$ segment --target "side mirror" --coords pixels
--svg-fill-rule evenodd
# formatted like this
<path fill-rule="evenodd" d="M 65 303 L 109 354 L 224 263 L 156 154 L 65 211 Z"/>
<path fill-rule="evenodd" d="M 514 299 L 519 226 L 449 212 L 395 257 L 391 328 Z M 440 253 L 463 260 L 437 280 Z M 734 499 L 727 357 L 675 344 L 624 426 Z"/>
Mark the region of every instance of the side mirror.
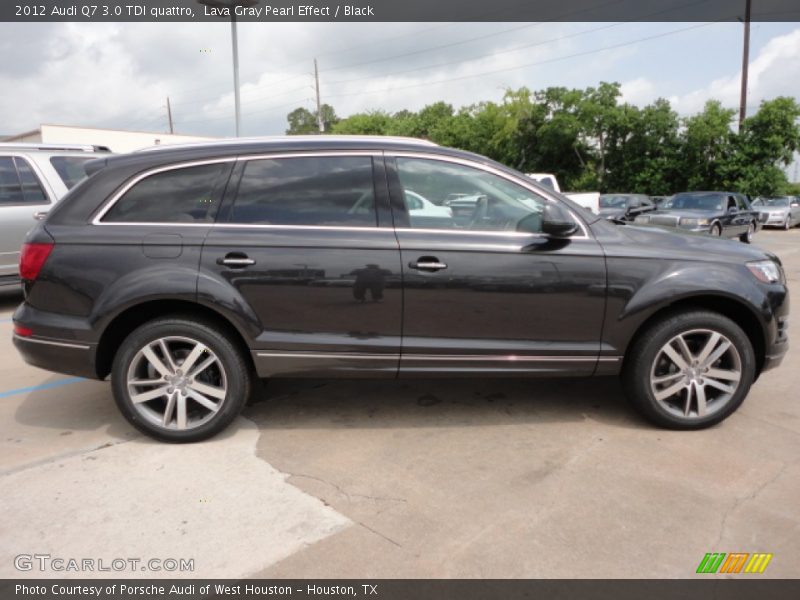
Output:
<path fill-rule="evenodd" d="M 578 231 L 579 227 L 567 210 L 554 203 L 546 203 L 543 208 L 542 217 L 541 232 L 553 237 L 567 237 Z"/>
<path fill-rule="evenodd" d="M 737 214 L 738 212 L 738 208 L 734 206 L 728 208 L 728 214 Z"/>

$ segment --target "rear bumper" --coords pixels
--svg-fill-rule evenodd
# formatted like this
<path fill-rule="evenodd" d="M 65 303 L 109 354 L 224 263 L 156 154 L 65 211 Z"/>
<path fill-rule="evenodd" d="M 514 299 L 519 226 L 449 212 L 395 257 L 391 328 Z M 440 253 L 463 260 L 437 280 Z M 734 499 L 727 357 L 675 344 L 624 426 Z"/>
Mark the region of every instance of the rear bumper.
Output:
<path fill-rule="evenodd" d="M 95 363 L 96 346 L 92 345 L 38 337 L 24 337 L 14 334 L 13 343 L 20 354 L 28 364 L 47 370 L 66 374 L 95 379 L 97 378 Z"/>

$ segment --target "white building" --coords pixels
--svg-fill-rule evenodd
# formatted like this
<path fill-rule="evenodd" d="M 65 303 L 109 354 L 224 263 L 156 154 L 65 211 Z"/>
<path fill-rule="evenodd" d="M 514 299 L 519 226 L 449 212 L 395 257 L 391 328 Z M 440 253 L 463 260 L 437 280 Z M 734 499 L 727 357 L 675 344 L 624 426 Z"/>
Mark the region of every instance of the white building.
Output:
<path fill-rule="evenodd" d="M 125 153 L 130 152 L 154 145 L 163 145 L 214 140 L 216 138 L 163 133 L 118 130 L 43 124 L 37 129 L 15 135 L 0 140 L 4 142 L 60 144 L 83 144 L 109 147 L 112 152 L 119 153 Z"/>

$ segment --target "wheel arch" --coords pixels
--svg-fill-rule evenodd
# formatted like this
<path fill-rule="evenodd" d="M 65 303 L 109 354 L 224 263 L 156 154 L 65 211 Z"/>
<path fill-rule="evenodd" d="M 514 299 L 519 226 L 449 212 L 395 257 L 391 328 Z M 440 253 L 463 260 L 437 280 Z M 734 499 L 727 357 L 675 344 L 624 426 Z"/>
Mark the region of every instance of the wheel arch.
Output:
<path fill-rule="evenodd" d="M 151 320 L 164 317 L 180 317 L 198 319 L 216 326 L 229 334 L 231 342 L 241 351 L 246 362 L 254 369 L 252 355 L 243 334 L 232 322 L 219 312 L 205 305 L 186 300 L 170 299 L 158 299 L 144 302 L 130 306 L 114 317 L 105 328 L 97 345 L 95 368 L 98 378 L 103 379 L 110 374 L 114 357 L 125 338 L 138 327 Z"/>
<path fill-rule="evenodd" d="M 718 294 L 705 294 L 681 298 L 661 307 L 654 312 L 637 327 L 626 348 L 623 361 L 623 370 L 628 358 L 628 349 L 632 347 L 635 341 L 657 321 L 674 314 L 694 309 L 703 309 L 720 314 L 730 319 L 742 329 L 752 344 L 756 360 L 756 379 L 760 373 L 764 364 L 766 353 L 766 343 L 762 325 L 756 313 L 744 303 L 731 297 Z"/>

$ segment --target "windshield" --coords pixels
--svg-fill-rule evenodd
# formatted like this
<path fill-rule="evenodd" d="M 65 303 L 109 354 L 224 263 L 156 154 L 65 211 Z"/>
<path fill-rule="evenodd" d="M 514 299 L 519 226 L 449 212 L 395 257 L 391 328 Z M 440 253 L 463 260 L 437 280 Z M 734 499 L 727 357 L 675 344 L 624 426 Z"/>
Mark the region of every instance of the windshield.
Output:
<path fill-rule="evenodd" d="M 780 207 L 786 207 L 790 205 L 789 197 L 779 197 L 777 198 L 765 198 L 761 199 L 761 204 L 765 206 Z"/>
<path fill-rule="evenodd" d="M 52 165 L 68 189 L 72 188 L 87 176 L 83 167 L 86 162 L 97 157 L 71 156 L 57 156 L 50 159 Z"/>
<path fill-rule="evenodd" d="M 615 195 L 601 195 L 599 201 L 599 208 L 625 208 L 629 201 L 629 197 L 625 196 Z"/>
<path fill-rule="evenodd" d="M 717 194 L 677 194 L 673 199 L 669 208 L 676 209 L 688 209 L 711 210 L 723 210 L 725 200 L 724 196 Z"/>

